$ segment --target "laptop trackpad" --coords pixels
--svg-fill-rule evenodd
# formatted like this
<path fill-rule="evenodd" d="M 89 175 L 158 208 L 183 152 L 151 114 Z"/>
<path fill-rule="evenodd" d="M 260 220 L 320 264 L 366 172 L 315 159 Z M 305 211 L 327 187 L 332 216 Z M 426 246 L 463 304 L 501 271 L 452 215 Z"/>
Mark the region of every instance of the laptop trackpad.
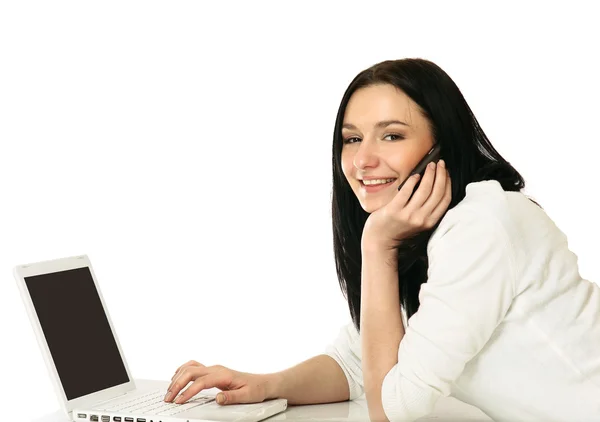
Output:
<path fill-rule="evenodd" d="M 214 402 L 204 405 L 196 407 L 178 414 L 177 417 L 186 418 L 210 419 L 215 421 L 232 422 L 259 421 L 285 410 L 286 405 L 284 400 L 271 400 L 261 403 L 225 405 L 220 405 Z"/>

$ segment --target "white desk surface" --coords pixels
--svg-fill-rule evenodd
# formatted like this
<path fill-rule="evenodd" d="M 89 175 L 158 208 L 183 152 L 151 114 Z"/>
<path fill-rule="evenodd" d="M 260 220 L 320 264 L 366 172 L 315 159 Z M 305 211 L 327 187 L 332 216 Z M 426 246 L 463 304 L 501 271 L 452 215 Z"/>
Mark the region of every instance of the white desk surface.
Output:
<path fill-rule="evenodd" d="M 370 420 L 365 399 L 360 398 L 354 401 L 320 405 L 290 406 L 286 411 L 265 420 L 269 422 L 280 421 L 340 421 L 363 422 Z M 471 406 L 452 398 L 443 397 L 439 400 L 433 413 L 419 420 L 434 420 L 438 422 L 459 422 L 473 421 L 482 422 L 492 420 L 482 412 Z M 70 422 L 61 411 L 57 412 L 34 419 L 33 422 Z M 169 383 L 165 381 L 143 380 L 135 380 L 139 387 L 162 388 L 166 389 Z"/>

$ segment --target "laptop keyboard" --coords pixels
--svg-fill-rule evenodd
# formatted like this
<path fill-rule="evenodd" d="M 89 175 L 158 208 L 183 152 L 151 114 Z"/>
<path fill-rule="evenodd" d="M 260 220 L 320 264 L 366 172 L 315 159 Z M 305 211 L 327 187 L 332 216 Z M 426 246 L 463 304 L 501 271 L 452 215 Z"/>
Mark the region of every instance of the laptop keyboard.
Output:
<path fill-rule="evenodd" d="M 111 406 L 100 409 L 105 411 L 129 413 L 134 414 L 142 414 L 162 416 L 171 416 L 188 410 L 192 408 L 204 405 L 212 402 L 216 399 L 214 397 L 198 394 L 183 404 L 168 403 L 164 401 L 165 392 L 162 390 L 154 390 L 143 395 L 125 399 L 116 403 L 111 401 Z"/>

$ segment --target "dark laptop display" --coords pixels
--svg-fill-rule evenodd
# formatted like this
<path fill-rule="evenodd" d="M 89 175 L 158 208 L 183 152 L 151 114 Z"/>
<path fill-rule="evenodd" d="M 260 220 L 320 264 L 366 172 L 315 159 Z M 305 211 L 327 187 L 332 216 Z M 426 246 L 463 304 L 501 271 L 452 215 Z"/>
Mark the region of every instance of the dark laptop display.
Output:
<path fill-rule="evenodd" d="M 24 278 L 52 357 L 68 400 L 76 398 L 125 383 L 130 381 L 106 316 L 89 268 L 85 267 L 70 270 L 26 277 Z"/>

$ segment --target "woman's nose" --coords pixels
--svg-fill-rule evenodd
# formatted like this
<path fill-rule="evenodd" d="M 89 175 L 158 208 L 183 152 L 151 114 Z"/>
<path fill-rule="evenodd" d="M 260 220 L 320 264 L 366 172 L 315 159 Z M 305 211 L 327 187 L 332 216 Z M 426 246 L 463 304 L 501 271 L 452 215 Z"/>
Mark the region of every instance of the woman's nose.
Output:
<path fill-rule="evenodd" d="M 373 167 L 377 165 L 378 161 L 376 147 L 373 143 L 366 141 L 362 141 L 354 157 L 353 164 L 357 169 L 361 170 L 368 167 Z"/>

